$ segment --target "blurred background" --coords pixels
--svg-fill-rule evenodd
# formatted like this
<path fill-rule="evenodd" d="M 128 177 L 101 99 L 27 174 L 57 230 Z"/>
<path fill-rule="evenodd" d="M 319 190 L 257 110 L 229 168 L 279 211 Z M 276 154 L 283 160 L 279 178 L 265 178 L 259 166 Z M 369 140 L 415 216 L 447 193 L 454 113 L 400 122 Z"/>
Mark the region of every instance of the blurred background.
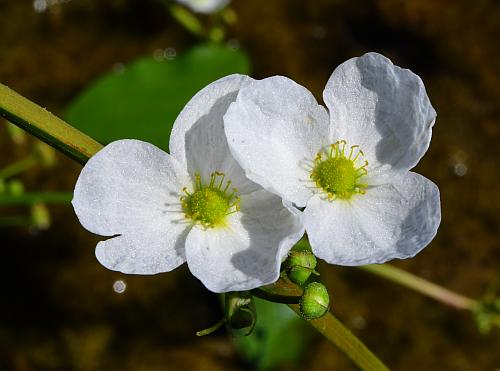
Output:
<path fill-rule="evenodd" d="M 337 64 L 368 51 L 377 51 L 421 76 L 438 115 L 430 150 L 415 170 L 439 184 L 444 218 L 436 239 L 414 259 L 392 264 L 475 299 L 497 289 L 500 261 L 500 166 L 498 144 L 500 140 L 500 3 L 495 0 L 466 1 L 402 0 L 236 0 L 214 14 L 198 14 L 176 3 L 162 0 L 0 0 L 0 81 L 105 143 L 125 136 L 146 139 L 166 149 L 171 126 L 179 110 L 198 89 L 221 76 L 237 72 L 260 78 L 278 74 L 287 76 L 310 89 L 320 102 L 325 83 Z M 346 358 L 284 307 L 259 304 L 259 326 L 249 338 L 234 337 L 225 330 L 197 339 L 195 332 L 216 323 L 223 314 L 218 297 L 207 291 L 183 266 L 173 272 L 154 276 L 127 276 L 104 269 L 93 256 L 98 239 L 80 226 L 68 202 L 81 166 L 6 123 L 0 122 L 0 317 L 0 370 L 126 370 L 354 370 Z M 333 312 L 393 370 L 500 370 L 500 328 L 488 332 L 470 313 L 458 311 L 360 270 L 323 264 L 320 268 L 330 291 Z"/>

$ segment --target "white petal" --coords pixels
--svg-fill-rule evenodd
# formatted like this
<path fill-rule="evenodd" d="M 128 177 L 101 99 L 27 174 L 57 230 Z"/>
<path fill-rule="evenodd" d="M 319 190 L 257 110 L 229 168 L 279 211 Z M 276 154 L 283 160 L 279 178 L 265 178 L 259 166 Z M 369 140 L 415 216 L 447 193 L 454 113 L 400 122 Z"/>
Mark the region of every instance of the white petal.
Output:
<path fill-rule="evenodd" d="M 333 73 L 326 86 L 324 93 L 324 100 L 330 111 L 333 138 L 347 141 L 349 145 L 359 145 L 369 163 L 368 170 L 369 184 L 379 184 L 387 181 L 398 172 L 404 172 L 414 167 L 425 153 L 429 145 L 436 114 L 426 93 L 424 85 L 420 78 L 409 70 L 394 66 L 390 60 L 377 53 L 369 53 L 357 58 L 353 58 L 340 65 Z"/>
<path fill-rule="evenodd" d="M 321 147 L 329 142 L 329 130 L 328 115 L 325 109 L 317 103 L 314 97 L 307 89 L 284 77 L 276 76 L 248 84 L 241 89 L 236 102 L 232 104 L 224 117 L 226 134 L 232 153 L 245 170 L 248 177 L 265 188 L 300 206 L 304 206 L 312 194 L 309 188 L 310 182 L 309 175 L 311 162 Z"/>
<path fill-rule="evenodd" d="M 347 265 L 358 265 L 382 263 L 395 258 L 402 259 L 412 257 L 424 248 L 435 236 L 441 219 L 439 193 L 437 186 L 429 180 L 418 174 L 410 172 L 403 177 L 395 178 L 396 182 L 367 189 L 366 195 L 359 195 L 349 201 L 335 200 L 331 202 L 323 199 L 318 195 L 310 200 L 304 213 L 306 228 L 313 251 L 318 257 L 332 264 Z"/>
<path fill-rule="evenodd" d="M 76 213 L 82 225 L 91 232 L 105 236 L 111 236 L 125 233 L 129 228 L 134 229 L 139 225 L 147 225 L 153 220 L 160 218 L 165 218 L 165 211 L 169 209 L 170 205 L 179 204 L 180 192 L 184 186 L 189 186 L 191 182 L 186 170 L 172 157 L 152 144 L 136 140 L 118 140 L 106 146 L 89 160 L 83 169 L 76 183 L 72 203 Z"/>
<path fill-rule="evenodd" d="M 180 113 L 174 123 L 170 137 L 169 148 L 171 155 L 181 162 L 186 162 L 186 133 L 194 126 L 198 123 L 208 124 L 214 121 L 221 121 L 230 104 L 235 100 L 239 90 L 244 85 L 253 80 L 247 76 L 235 74 L 220 79 L 208 85 L 197 93 L 186 105 Z"/>
<path fill-rule="evenodd" d="M 211 173 L 216 172 L 223 172 L 226 176 L 226 180 L 231 180 L 232 186 L 238 189 L 239 194 L 246 194 L 258 189 L 259 187 L 248 179 L 229 151 L 223 125 L 223 116 L 226 112 L 230 104 L 234 101 L 241 86 L 251 81 L 250 77 L 239 75 L 231 75 L 208 85 L 193 97 L 188 103 L 175 121 L 170 139 L 170 146 L 171 154 L 176 158 L 187 163 L 188 170 L 191 175 L 200 174 L 205 185 L 209 182 Z"/>
<path fill-rule="evenodd" d="M 82 225 L 91 232 L 105 236 L 124 235 L 99 243 L 96 253 L 100 261 L 109 268 L 133 273 L 148 273 L 141 258 L 148 259 L 153 258 L 162 263 L 154 266 L 151 270 L 168 271 L 184 261 L 183 250 L 177 246 L 183 239 L 182 234 L 187 225 L 181 226 L 177 223 L 183 219 L 179 193 L 184 186 L 190 186 L 191 181 L 185 169 L 174 158 L 151 144 L 135 140 L 120 140 L 106 146 L 89 160 L 83 169 L 76 184 L 72 204 Z"/>
<path fill-rule="evenodd" d="M 186 261 L 185 254 L 185 241 L 191 226 L 179 218 L 179 220 L 166 222 L 165 220 L 156 220 L 147 226 L 142 226 L 135 231 L 129 231 L 124 235 L 115 237 L 98 243 L 95 253 L 99 262 L 108 269 L 128 274 L 154 274 L 171 271 Z"/>
<path fill-rule="evenodd" d="M 191 128 L 186 134 L 186 151 L 188 170 L 193 178 L 198 173 L 202 178 L 203 184 L 209 183 L 211 174 L 215 172 L 223 173 L 225 175 L 224 182 L 231 181 L 231 188 L 236 188 L 239 195 L 247 194 L 262 188 L 247 178 L 244 171 L 234 158 L 229 149 L 223 126 L 222 116 L 211 121 L 202 119 Z"/>
<path fill-rule="evenodd" d="M 199 13 L 208 14 L 214 13 L 222 8 L 228 4 L 231 0 L 177 0 L 177 2 L 181 3 L 192 9 L 194 11 Z"/>
<path fill-rule="evenodd" d="M 277 281 L 279 276 L 281 263 L 293 245 L 300 239 L 304 232 L 304 227 L 299 217 L 285 208 L 280 198 L 262 190 L 242 197 L 241 202 L 241 211 L 232 215 L 226 228 L 205 229 L 195 226 L 188 235 L 186 242 L 186 255 L 189 268 L 193 275 L 200 279 L 208 289 L 214 292 L 223 292 L 248 290 Z"/>

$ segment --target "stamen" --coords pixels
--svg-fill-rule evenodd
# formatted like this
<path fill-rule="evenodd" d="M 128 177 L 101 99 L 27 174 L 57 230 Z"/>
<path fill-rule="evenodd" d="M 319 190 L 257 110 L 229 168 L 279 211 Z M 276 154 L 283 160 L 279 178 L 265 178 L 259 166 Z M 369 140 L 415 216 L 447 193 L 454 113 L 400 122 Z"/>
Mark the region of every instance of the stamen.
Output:
<path fill-rule="evenodd" d="M 195 173 L 195 179 L 196 189 L 201 189 L 202 187 L 201 177 L 199 173 Z"/>
<path fill-rule="evenodd" d="M 356 161 L 360 155 L 363 156 L 364 156 L 364 154 L 362 150 L 360 149 L 359 149 L 357 154 L 353 160 L 351 161 Z"/>
<path fill-rule="evenodd" d="M 226 186 L 223 191 L 223 192 L 225 195 L 227 191 L 231 184 L 231 183 L 230 179 L 228 182 L 227 180 Z"/>
<path fill-rule="evenodd" d="M 359 180 L 368 174 L 367 167 L 369 162 L 365 160 L 362 166 L 356 165 L 358 159 L 364 155 L 358 145 L 352 145 L 348 155 L 346 155 L 347 142 L 344 140 L 339 140 L 329 146 L 329 150 L 325 149 L 321 149 L 316 155 L 313 161 L 313 168 L 310 174 L 311 179 L 315 182 L 317 187 L 327 194 L 327 200 L 348 199 L 354 194 L 363 194 L 367 185 L 359 183 Z M 326 158 L 322 157 L 325 153 Z"/>
<path fill-rule="evenodd" d="M 239 203 L 240 199 L 237 195 L 237 189 L 233 188 L 231 194 L 226 194 L 231 185 L 231 181 L 226 179 L 225 174 L 221 172 L 214 172 L 210 174 L 210 179 L 208 185 L 203 185 L 200 174 L 195 172 L 195 183 L 194 190 L 191 194 L 186 187 L 181 188 L 184 194 L 180 197 L 181 204 L 186 218 L 201 225 L 205 228 L 211 228 L 216 226 L 223 225 L 227 216 L 239 211 Z"/>
<path fill-rule="evenodd" d="M 218 176 L 221 176 L 221 178 L 218 188 L 221 189 L 223 183 L 225 178 L 225 174 L 223 173 L 217 173 Z"/>
<path fill-rule="evenodd" d="M 342 155 L 346 154 L 345 153 L 345 149 L 347 142 L 344 140 L 342 140 L 339 142 L 343 144 L 342 151 Z"/>
<path fill-rule="evenodd" d="M 348 158 L 351 159 L 354 149 L 359 148 L 359 146 L 357 145 L 353 145 L 352 147 L 351 145 L 350 152 L 350 153 Z"/>

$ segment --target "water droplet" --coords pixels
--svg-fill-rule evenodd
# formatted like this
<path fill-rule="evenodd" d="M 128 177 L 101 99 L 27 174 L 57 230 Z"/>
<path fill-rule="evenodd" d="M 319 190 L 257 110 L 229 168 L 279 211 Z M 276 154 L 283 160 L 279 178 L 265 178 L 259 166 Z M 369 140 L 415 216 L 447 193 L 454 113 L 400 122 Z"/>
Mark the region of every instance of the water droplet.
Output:
<path fill-rule="evenodd" d="M 454 174 L 461 177 L 466 175 L 468 171 L 468 166 L 466 165 L 467 161 L 467 157 L 468 157 L 466 152 L 462 150 L 457 150 L 452 155 L 449 161 L 449 163 L 451 167 Z"/>
<path fill-rule="evenodd" d="M 463 163 L 456 163 L 453 168 L 454 174 L 461 177 L 466 175 L 468 171 L 468 166 Z"/>
<path fill-rule="evenodd" d="M 47 0 L 34 0 L 33 3 L 33 7 L 35 11 L 35 12 L 40 13 L 46 12 L 48 5 L 46 1 Z"/>
<path fill-rule="evenodd" d="M 352 326 L 357 329 L 362 329 L 366 327 L 366 320 L 364 317 L 360 315 L 357 315 L 351 318 L 351 320 Z"/>
<path fill-rule="evenodd" d="M 236 50 L 240 48 L 240 44 L 238 40 L 236 39 L 231 39 L 227 41 L 227 46 L 232 50 Z"/>
<path fill-rule="evenodd" d="M 162 49 L 155 49 L 153 53 L 153 58 L 157 61 L 162 61 L 164 58 L 164 50 Z"/>
<path fill-rule="evenodd" d="M 163 57 L 167 60 L 171 60 L 175 59 L 175 58 L 177 54 L 175 49 L 171 47 L 167 48 L 166 48 L 163 53 Z"/>
<path fill-rule="evenodd" d="M 113 289 L 116 293 L 121 294 L 125 292 L 127 286 L 125 282 L 122 280 L 118 280 L 113 283 Z"/>

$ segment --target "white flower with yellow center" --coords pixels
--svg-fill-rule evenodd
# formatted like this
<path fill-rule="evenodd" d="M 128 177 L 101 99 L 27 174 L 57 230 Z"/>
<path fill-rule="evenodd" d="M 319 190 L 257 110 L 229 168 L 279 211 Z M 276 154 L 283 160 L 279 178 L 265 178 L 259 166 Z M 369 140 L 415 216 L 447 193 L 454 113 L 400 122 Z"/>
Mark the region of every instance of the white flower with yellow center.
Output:
<path fill-rule="evenodd" d="M 198 13 L 209 14 L 214 13 L 218 11 L 224 7 L 229 4 L 230 0 L 178 0 L 176 1 L 188 7 L 194 11 Z"/>
<path fill-rule="evenodd" d="M 421 79 L 410 71 L 393 65 L 390 60 L 376 53 L 369 53 L 361 57 L 348 60 L 334 71 L 322 95 L 329 111 L 319 104 L 308 90 L 287 78 L 278 76 L 252 82 L 242 88 L 224 118 L 225 130 L 232 153 L 245 170 L 250 179 L 301 208 L 305 207 L 304 222 L 314 254 L 330 263 L 344 265 L 358 265 L 384 262 L 391 259 L 412 257 L 428 244 L 436 234 L 440 219 L 439 189 L 430 180 L 410 171 L 427 151 L 436 114 L 430 103 Z"/>
<path fill-rule="evenodd" d="M 129 274 L 153 274 L 172 270 L 186 261 L 190 270 L 210 291 L 219 292 L 247 290 L 273 282 L 279 277 L 280 265 L 290 249 L 302 236 L 304 228 L 294 208 L 285 207 L 280 197 L 266 191 L 246 178 L 243 171 L 231 155 L 223 131 L 223 116 L 230 104 L 234 101 L 241 86 L 251 81 L 247 76 L 232 75 L 212 83 L 200 92 L 188 103 L 175 122 L 170 139 L 171 155 L 148 143 L 136 140 L 121 140 L 109 144 L 90 159 L 83 169 L 75 187 L 73 205 L 81 224 L 91 232 L 112 238 L 99 242 L 96 248 L 97 259 L 107 268 Z"/>

